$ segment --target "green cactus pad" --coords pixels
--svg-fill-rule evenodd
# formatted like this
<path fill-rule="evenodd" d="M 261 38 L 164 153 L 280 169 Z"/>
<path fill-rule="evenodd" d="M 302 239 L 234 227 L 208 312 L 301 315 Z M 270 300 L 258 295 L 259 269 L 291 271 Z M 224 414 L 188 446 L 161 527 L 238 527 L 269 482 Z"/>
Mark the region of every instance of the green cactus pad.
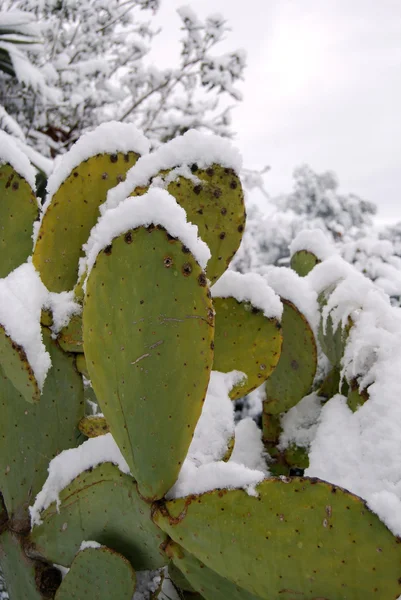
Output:
<path fill-rule="evenodd" d="M 34 527 L 30 537 L 39 552 L 55 563 L 70 566 L 83 540 L 94 540 L 122 553 L 131 563 L 136 570 L 154 569 L 162 567 L 167 560 L 158 546 L 166 541 L 166 535 L 152 523 L 150 515 L 151 507 L 139 496 L 134 479 L 120 472 L 117 467 L 109 463 L 105 463 L 90 471 L 83 472 L 59 494 L 61 503 L 59 509 L 53 504 L 41 514 L 42 524 Z"/>
<path fill-rule="evenodd" d="M 84 347 L 90 378 L 101 408 L 115 440 L 126 459 L 144 497 L 155 499 L 163 497 L 175 482 L 189 447 L 207 390 L 213 358 L 214 314 L 205 275 L 185 246 L 157 226 L 146 229 L 140 227 L 117 238 L 99 255 L 88 280 L 84 308 Z"/>
<path fill-rule="evenodd" d="M 306 250 L 300 250 L 295 253 L 291 258 L 290 266 L 299 276 L 303 277 L 307 275 L 315 266 L 321 262 L 314 254 Z"/>
<path fill-rule="evenodd" d="M 0 563 L 7 586 L 9 596 L 11 600 L 43 600 L 43 598 L 53 598 L 56 591 L 61 582 L 61 574 L 59 570 L 49 564 L 32 560 L 25 555 L 21 543 L 22 539 L 9 531 L 5 531 L 0 537 Z"/>
<path fill-rule="evenodd" d="M 0 278 L 4 278 L 13 270 L 24 262 L 32 252 L 32 240 L 33 224 L 39 215 L 39 207 L 33 191 L 27 181 L 15 171 L 13 167 L 8 164 L 2 164 L 0 168 L 0 248 L 1 255 L 0 270 Z"/>
<path fill-rule="evenodd" d="M 286 463 L 292 468 L 305 469 L 309 466 L 309 458 L 308 449 L 304 447 L 294 444 L 290 444 L 284 451 L 284 455 Z"/>
<path fill-rule="evenodd" d="M 353 324 L 351 318 L 348 318 L 348 321 L 343 328 L 341 323 L 334 329 L 333 321 L 331 315 L 329 315 L 324 324 L 323 317 L 320 319 L 318 335 L 318 339 L 321 346 L 322 350 L 329 360 L 333 367 L 337 367 L 341 371 L 341 362 L 350 330 Z M 319 297 L 319 304 L 322 309 L 326 305 L 327 301 L 323 293 Z"/>
<path fill-rule="evenodd" d="M 12 383 L 18 392 L 30 403 L 38 402 L 40 398 L 40 390 L 34 373 L 23 348 L 12 340 L 6 333 L 0 323 L 0 364 L 3 369 L 4 373 Z"/>
<path fill-rule="evenodd" d="M 277 320 L 265 317 L 262 311 L 255 308 L 248 302 L 239 302 L 233 298 L 213 298 L 215 312 L 215 353 L 213 369 L 222 372 L 228 372 L 236 370 L 246 373 L 247 379 L 242 381 L 231 390 L 230 397 L 234 400 L 242 397 L 261 385 L 272 373 L 279 361 L 282 343 L 281 326 Z"/>
<path fill-rule="evenodd" d="M 231 581 L 215 572 L 174 542 L 170 541 L 167 546 L 165 551 L 177 569 L 181 571 L 194 590 L 198 591 L 205 600 L 256 600 L 257 597 L 246 590 L 237 586 Z"/>
<path fill-rule="evenodd" d="M 197 225 L 199 230 L 199 235 L 209 246 L 212 256 L 207 265 L 207 277 L 213 283 L 224 273 L 240 245 L 245 225 L 245 212 L 244 197 L 240 179 L 232 169 L 214 164 L 205 170 L 198 169 L 196 165 L 192 165 L 192 172 L 201 181 L 197 183 L 183 177 L 178 177 L 167 185 L 166 189 L 186 211 L 188 221 Z M 147 188 L 137 188 L 132 195 L 140 195 L 147 191 Z M 163 171 L 162 176 L 167 174 Z"/>
<path fill-rule="evenodd" d="M 268 600 L 320 599 L 349 600 L 397 599 L 401 589 L 401 545 L 375 514 L 371 513 L 362 500 L 347 491 L 325 482 L 314 479 L 293 478 L 289 479 L 267 479 L 256 488 L 258 497 L 250 496 L 241 490 L 217 490 L 201 495 L 166 502 L 154 513 L 154 521 L 176 542 L 214 571 L 255 595 Z"/>
<path fill-rule="evenodd" d="M 181 591 L 185 591 L 193 593 L 196 593 L 193 587 L 186 578 L 180 569 L 176 566 L 172 560 L 168 565 L 168 574 L 175 587 L 178 587 Z M 169 544 L 174 544 L 174 542 L 170 541 Z"/>
<path fill-rule="evenodd" d="M 369 398 L 369 394 L 367 389 L 359 390 L 359 385 L 357 380 L 353 380 L 350 385 L 347 399 L 347 403 L 350 409 L 354 412 L 364 404 Z"/>
<path fill-rule="evenodd" d="M 43 282 L 51 292 L 60 292 L 73 289 L 78 277 L 78 260 L 83 255 L 81 247 L 87 241 L 90 231 L 95 224 L 99 216 L 99 207 L 106 199 L 108 190 L 125 179 L 126 171 L 135 164 L 139 155 L 133 152 L 126 154 L 99 154 L 88 159 L 73 170 L 54 195 L 48 208 L 43 218 L 33 255 L 33 264 L 39 272 Z"/>
<path fill-rule="evenodd" d="M 48 462 L 62 450 L 76 446 L 78 442 L 77 424 L 84 414 L 82 377 L 76 372 L 73 356 L 66 355 L 51 338 L 50 331 L 43 329 L 43 340 L 53 362 L 47 376 L 40 402 L 34 405 L 27 403 L 1 371 L 0 400 L 1 415 L 0 424 L 0 486 L 9 515 L 14 521 L 14 530 L 25 529 L 28 519 L 27 508 L 46 481 Z"/>
<path fill-rule="evenodd" d="M 109 428 L 107 424 L 106 420 L 103 416 L 93 415 L 82 418 L 78 425 L 79 430 L 87 437 L 90 438 L 97 437 L 105 434 L 109 432 Z"/>
<path fill-rule="evenodd" d="M 67 326 L 63 328 L 60 332 L 58 336 L 58 342 L 61 348 L 67 352 L 83 353 L 82 324 L 82 315 L 73 315 L 70 320 Z"/>
<path fill-rule="evenodd" d="M 106 600 L 113 598 L 117 600 L 132 600 L 135 588 L 136 580 L 135 572 L 127 559 L 120 554 L 106 547 L 87 548 L 79 552 L 73 561 L 70 570 L 65 577 L 55 596 L 55 600 L 89 599 Z"/>
<path fill-rule="evenodd" d="M 89 374 L 87 370 L 87 366 L 85 356 L 83 353 L 77 353 L 76 356 L 76 367 L 78 371 L 79 372 L 84 375 L 88 380 L 89 378 Z"/>
<path fill-rule="evenodd" d="M 283 344 L 280 359 L 277 366 L 265 384 L 266 388 L 265 413 L 276 414 L 287 411 L 301 400 L 309 391 L 312 385 L 317 365 L 317 352 L 314 334 L 308 322 L 299 310 L 288 300 L 282 299 L 284 309 L 282 320 Z"/>
<path fill-rule="evenodd" d="M 341 375 L 340 370 L 338 366 L 331 369 L 324 379 L 320 385 L 319 389 L 317 390 L 317 394 L 326 400 L 330 399 L 336 394 L 340 393 L 347 396 L 349 387 L 347 382 L 343 379 L 341 383 Z"/>

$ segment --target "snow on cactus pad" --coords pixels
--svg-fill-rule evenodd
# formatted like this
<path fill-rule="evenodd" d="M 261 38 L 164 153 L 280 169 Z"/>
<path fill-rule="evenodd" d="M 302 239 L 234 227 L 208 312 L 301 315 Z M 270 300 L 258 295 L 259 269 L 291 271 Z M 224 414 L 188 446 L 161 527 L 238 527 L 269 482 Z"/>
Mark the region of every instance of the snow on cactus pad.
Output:
<path fill-rule="evenodd" d="M 282 339 L 280 322 L 283 308 L 279 298 L 260 275 L 251 273 L 243 275 L 227 270 L 212 288 L 213 303 L 215 311 L 215 355 L 213 368 L 218 371 L 227 373 L 233 370 L 242 370 L 246 376 L 230 392 L 230 397 L 234 400 L 246 395 L 259 386 L 271 375 L 280 359 Z"/>
<path fill-rule="evenodd" d="M 148 143 L 142 134 L 132 125 L 117 123 L 105 123 L 92 132 L 84 135 L 62 158 L 49 179 L 47 189 L 48 193 L 33 255 L 33 263 L 38 270 L 45 285 L 54 293 L 73 289 L 77 279 L 79 258 L 83 255 L 82 248 L 99 216 L 99 207 L 106 199 L 107 191 L 123 180 L 127 171 L 148 148 Z"/>
<path fill-rule="evenodd" d="M 0 273 L 0 278 L 5 277 L 28 258 L 32 251 L 32 233 L 34 221 L 39 217 L 39 206 L 33 190 L 35 189 L 35 173 L 27 158 L 19 149 L 11 137 L 0 130 L 0 250 L 1 254 Z"/>
<path fill-rule="evenodd" d="M 107 211 L 93 232 L 88 244 L 88 266 L 91 270 L 87 281 L 83 315 L 85 352 L 90 379 L 107 423 L 139 486 L 140 494 L 151 499 L 161 498 L 174 484 L 189 447 L 195 427 L 200 415 L 209 380 L 213 358 L 214 313 L 205 275 L 195 258 L 207 252 L 207 248 L 196 236 L 196 228 L 186 222 L 185 211 L 164 190 L 154 190 L 136 200 L 128 199 L 114 210 Z"/>
<path fill-rule="evenodd" d="M 257 497 L 250 496 L 241 490 L 220 490 L 165 502 L 159 505 L 153 516 L 154 520 L 173 540 L 215 572 L 259 597 L 268 600 L 291 600 L 300 597 L 306 600 L 326 599 L 335 600 L 367 600 L 381 598 L 390 600 L 398 597 L 401 590 L 401 545 L 376 515 L 371 512 L 360 498 L 342 489 L 323 481 L 305 478 L 265 479 L 256 489 Z"/>
<path fill-rule="evenodd" d="M 7 376 L 16 388 L 24 397 L 30 403 L 38 401 L 51 363 L 50 356 L 43 343 L 42 334 L 40 323 L 41 308 L 48 300 L 47 292 L 31 263 L 25 263 L 13 271 L 5 278 L 0 280 L 0 364 Z"/>
<path fill-rule="evenodd" d="M 53 562 L 65 566 L 70 566 L 83 540 L 94 540 L 124 554 L 136 570 L 154 569 L 162 567 L 166 561 L 159 546 L 166 541 L 166 535 L 152 522 L 150 514 L 151 508 L 138 493 L 136 484 L 130 475 L 121 472 L 116 465 L 106 462 L 81 473 L 66 486 L 59 494 L 58 500 L 49 505 L 41 514 L 41 523 L 33 527 L 30 538 L 38 552 Z M 79 457 L 79 447 L 75 456 Z M 38 520 L 34 509 L 33 516 Z M 93 465 L 97 462 L 94 458 Z"/>
<path fill-rule="evenodd" d="M 191 130 L 163 145 L 154 152 L 141 158 L 129 172 L 126 181 L 109 192 L 107 202 L 102 210 L 115 206 L 129 195 L 138 196 L 147 191 L 149 186 L 165 188 L 187 212 L 188 220 L 199 227 L 200 236 L 210 248 L 212 255 L 207 268 L 207 276 L 212 282 L 218 279 L 226 269 L 240 244 L 245 226 L 245 210 L 242 186 L 238 175 L 241 165 L 241 157 L 228 140 L 212 135 Z"/>

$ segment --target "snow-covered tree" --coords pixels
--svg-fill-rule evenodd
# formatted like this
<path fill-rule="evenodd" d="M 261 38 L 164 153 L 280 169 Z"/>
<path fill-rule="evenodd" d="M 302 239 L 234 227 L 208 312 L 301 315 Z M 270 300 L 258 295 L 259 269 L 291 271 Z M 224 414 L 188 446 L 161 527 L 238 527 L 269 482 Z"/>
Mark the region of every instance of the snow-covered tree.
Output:
<path fill-rule="evenodd" d="M 304 165 L 294 170 L 294 188 L 290 194 L 269 199 L 275 209 L 268 215 L 257 205 L 251 201 L 248 206 L 248 218 L 243 242 L 234 262 L 235 268 L 243 273 L 252 270 L 258 271 L 268 264 L 285 264 L 289 259 L 289 244 L 302 229 L 323 229 L 335 243 L 342 243 L 362 236 L 372 225 L 372 217 L 376 212 L 376 205 L 360 198 L 353 194 L 343 194 L 338 191 L 339 184 L 333 172 L 316 173 L 308 166 Z M 251 187 L 255 185 L 255 180 L 250 181 Z M 260 187 L 261 181 L 256 181 L 256 185 Z"/>
<path fill-rule="evenodd" d="M 227 99 L 237 101 L 242 97 L 234 85 L 242 78 L 245 65 L 245 57 L 242 51 L 229 52 L 219 56 L 214 53 L 214 48 L 225 36 L 227 28 L 224 18 L 219 15 L 210 16 L 203 21 L 199 20 L 189 7 L 181 8 L 178 12 L 182 22 L 180 64 L 161 70 L 149 62 L 152 44 L 155 34 L 150 18 L 159 7 L 159 0 L 93 0 L 61 2 L 57 0 L 7 0 L 2 13 L 3 17 L 12 13 L 29 14 L 40 26 L 43 43 L 42 53 L 30 54 L 32 64 L 28 73 L 41 73 L 48 90 L 56 88 L 58 96 L 46 94 L 44 86 L 32 85 L 32 81 L 13 73 L 0 73 L 0 103 L 18 125 L 30 145 L 46 156 L 55 156 L 69 148 L 85 130 L 111 119 L 135 123 L 155 144 L 172 138 L 190 128 L 206 129 L 225 136 L 230 135 L 230 110 Z"/>

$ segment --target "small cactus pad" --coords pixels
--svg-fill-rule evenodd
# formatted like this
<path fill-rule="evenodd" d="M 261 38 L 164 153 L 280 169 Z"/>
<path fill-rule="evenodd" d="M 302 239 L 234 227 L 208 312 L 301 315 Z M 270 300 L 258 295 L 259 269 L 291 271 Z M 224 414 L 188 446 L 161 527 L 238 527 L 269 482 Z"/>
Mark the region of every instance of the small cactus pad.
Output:
<path fill-rule="evenodd" d="M 201 412 L 209 380 L 213 358 L 214 313 L 205 275 L 185 246 L 160 227 L 138 228 L 119 237 L 99 255 L 88 279 L 84 308 L 84 347 L 90 378 L 102 411 L 114 437 L 128 463 L 143 496 L 152 499 L 161 498 L 174 484 L 189 447 L 195 427 Z"/>
<path fill-rule="evenodd" d="M 76 372 L 73 357 L 65 354 L 51 338 L 50 331 L 43 329 L 43 339 L 47 350 L 51 355 L 52 367 L 48 372 L 40 402 L 34 405 L 28 404 L 0 369 L 0 406 L 1 410 L 0 429 L 0 486 L 9 515 L 14 521 L 13 529 L 24 528 L 27 517 L 27 508 L 46 481 L 48 462 L 63 450 L 76 446 L 78 433 L 77 424 L 84 414 L 82 377 Z"/>
<path fill-rule="evenodd" d="M 257 497 L 248 495 L 243 490 L 216 490 L 200 495 L 165 502 L 154 514 L 154 521 L 175 541 L 210 568 L 237 585 L 266 600 L 293 600 L 298 597 L 307 600 L 325 599 L 336 600 L 352 600 L 397 599 L 401 589 L 401 544 L 360 498 L 340 488 L 320 480 L 294 477 L 290 479 L 267 479 L 256 487 Z"/>
<path fill-rule="evenodd" d="M 27 401 L 31 403 L 39 401 L 40 395 L 40 390 L 34 373 L 23 348 L 12 340 L 6 333 L 3 327 L 0 324 L 0 364 L 5 374 L 17 390 Z"/>
<path fill-rule="evenodd" d="M 82 315 L 73 315 L 70 320 L 67 326 L 64 327 L 60 332 L 58 336 L 58 342 L 60 346 L 64 351 L 68 352 L 83 353 L 82 326 Z"/>
<path fill-rule="evenodd" d="M 90 438 L 97 437 L 105 434 L 109 432 L 109 428 L 107 424 L 106 420 L 103 416 L 93 415 L 82 418 L 78 425 L 79 430 L 87 437 Z"/>
<path fill-rule="evenodd" d="M 344 353 L 345 347 L 350 330 L 353 324 L 351 318 L 348 318 L 348 322 L 343 327 L 341 323 L 334 329 L 333 321 L 331 315 L 329 315 L 325 321 L 321 316 L 319 327 L 318 338 L 322 350 L 329 360 L 333 367 L 341 368 L 341 361 Z M 322 309 L 324 307 L 327 301 L 322 293 L 319 297 L 319 303 Z"/>
<path fill-rule="evenodd" d="M 135 164 L 139 155 L 133 152 L 126 154 L 100 154 L 90 158 L 76 167 L 62 184 L 54 195 L 42 221 L 33 256 L 33 263 L 40 274 L 42 281 L 51 292 L 60 292 L 73 289 L 78 275 L 78 261 L 82 255 L 82 245 L 87 241 L 90 231 L 95 224 L 99 216 L 99 207 L 106 199 L 107 191 L 125 178 L 126 171 Z"/>
<path fill-rule="evenodd" d="M 166 553 L 173 562 L 176 568 L 180 570 L 193 588 L 200 593 L 205 600 L 255 600 L 258 598 L 246 590 L 237 586 L 230 580 L 216 573 L 173 541 L 170 541 L 165 549 Z"/>
<path fill-rule="evenodd" d="M 348 392 L 347 403 L 350 409 L 354 412 L 364 404 L 369 398 L 369 394 L 367 389 L 360 390 L 358 382 L 355 378 L 351 383 Z"/>
<path fill-rule="evenodd" d="M 103 463 L 91 471 L 85 471 L 60 493 L 60 508 L 53 504 L 41 514 L 42 524 L 33 528 L 31 538 L 38 551 L 54 563 L 69 566 L 80 547 L 82 540 L 94 540 L 122 553 L 131 563 L 136 570 L 155 569 L 163 566 L 166 560 L 159 547 L 166 539 L 165 534 L 152 523 L 150 516 L 151 506 L 143 501 L 138 493 L 135 482 L 131 477 L 120 472 L 117 467 L 109 463 Z"/>
<path fill-rule="evenodd" d="M 243 380 L 230 391 L 230 397 L 234 400 L 246 395 L 259 386 L 269 377 L 279 361 L 282 343 L 281 326 L 277 320 L 265 317 L 262 311 L 255 308 L 248 302 L 239 302 L 233 298 L 217 298 L 213 300 L 215 311 L 215 353 L 213 369 L 222 372 L 228 372 L 236 370 L 246 373 L 247 379 Z"/>
<path fill-rule="evenodd" d="M 0 537 L 0 563 L 7 586 L 9 596 L 11 600 L 43 600 L 43 598 L 53 598 L 56 591 L 61 582 L 61 574 L 59 570 L 49 564 L 32 560 L 25 555 L 19 537 L 9 531 L 4 531 Z"/>
<path fill-rule="evenodd" d="M 291 258 L 290 266 L 299 276 L 303 277 L 307 275 L 315 266 L 321 262 L 314 254 L 306 250 L 300 250 L 293 254 Z"/>
<path fill-rule="evenodd" d="M 232 169 L 213 164 L 205 170 L 199 170 L 195 164 L 191 169 L 194 176 L 198 178 L 197 182 L 180 176 L 176 178 L 167 185 L 166 189 L 186 211 L 188 221 L 197 225 L 201 239 L 206 242 L 210 249 L 212 256 L 207 265 L 207 277 L 213 283 L 224 273 L 240 245 L 245 225 L 245 212 L 244 197 L 240 179 Z M 138 188 L 133 194 L 143 194 L 147 188 Z M 168 173 L 164 172 L 161 176 L 168 177 Z"/>
<path fill-rule="evenodd" d="M 2 164 L 0 168 L 0 248 L 1 255 L 0 270 L 0 278 L 6 277 L 12 271 L 26 260 L 32 252 L 32 238 L 33 224 L 39 215 L 39 207 L 33 191 L 27 181 L 16 172 L 13 167 L 8 164 Z"/>
<path fill-rule="evenodd" d="M 91 599 L 102 600 L 109 600 L 113 597 L 117 600 L 132 600 L 135 588 L 136 580 L 135 572 L 127 559 L 120 554 L 106 547 L 102 546 L 97 548 L 88 547 L 78 553 L 72 563 L 71 568 L 65 577 L 55 596 L 55 600 Z"/>
<path fill-rule="evenodd" d="M 299 310 L 288 300 L 282 299 L 284 308 L 282 320 L 283 344 L 280 359 L 276 368 L 266 382 L 266 391 L 265 412 L 276 414 L 287 411 L 301 400 L 309 391 L 312 385 L 317 365 L 317 352 L 314 334 L 308 322 Z"/>

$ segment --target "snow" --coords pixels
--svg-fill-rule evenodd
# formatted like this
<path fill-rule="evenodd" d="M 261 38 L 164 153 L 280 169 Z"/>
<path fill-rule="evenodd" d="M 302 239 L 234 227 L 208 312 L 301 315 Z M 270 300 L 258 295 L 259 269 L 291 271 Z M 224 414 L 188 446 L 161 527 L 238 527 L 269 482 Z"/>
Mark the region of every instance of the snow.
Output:
<path fill-rule="evenodd" d="M 95 541 L 87 540 L 89 541 L 82 541 L 82 542 L 78 551 L 80 551 L 84 550 L 88 548 L 95 549 L 103 547 L 101 544 Z"/>
<path fill-rule="evenodd" d="M 208 246 L 198 236 L 198 227 L 187 222 L 185 211 L 167 191 L 155 188 L 142 196 L 133 198 L 128 198 L 117 207 L 109 210 L 100 218 L 97 224 L 92 230 L 88 241 L 83 247 L 86 252 L 87 266 L 87 278 L 93 266 L 100 251 L 111 243 L 114 238 L 127 231 L 142 226 L 146 227 L 152 224 L 163 226 L 171 236 L 176 237 L 191 251 L 195 259 L 204 270 L 211 255 Z M 81 261 L 80 268 L 80 275 L 84 269 L 84 265 Z"/>
<path fill-rule="evenodd" d="M 128 196 L 139 186 L 148 186 L 152 177 L 158 175 L 160 171 L 191 166 L 195 163 L 200 170 L 215 164 L 219 164 L 227 168 L 232 168 L 236 173 L 240 171 L 242 162 L 240 154 L 227 139 L 210 134 L 205 134 L 195 130 L 189 130 L 182 136 L 176 138 L 161 146 L 155 151 L 150 154 L 141 157 L 133 167 L 128 171 L 125 181 L 109 191 L 106 203 L 100 207 L 102 213 L 116 206 Z M 162 179 L 158 178 L 158 186 L 162 185 Z M 177 176 L 183 172 L 179 169 L 175 175 Z M 190 174 L 189 168 L 185 173 Z"/>
<path fill-rule="evenodd" d="M 316 393 L 312 393 L 304 397 L 298 404 L 291 408 L 288 412 L 283 414 L 281 418 L 281 423 L 282 431 L 279 442 L 279 449 L 283 450 L 292 444 L 294 444 L 300 447 L 309 448 L 315 437 L 318 425 L 318 421 L 322 406 L 321 400 Z"/>
<path fill-rule="evenodd" d="M 180 600 L 180 596 L 170 578 L 167 566 L 160 569 L 152 571 L 136 571 L 136 583 L 135 592 L 132 600 L 149 600 L 157 595 L 158 600 Z"/>
<path fill-rule="evenodd" d="M 54 335 L 55 335 L 64 327 L 68 324 L 72 316 L 78 314 L 82 311 L 82 306 L 76 302 L 74 295 L 74 291 L 66 292 L 67 291 L 59 293 L 48 293 L 48 298 L 45 303 L 44 308 L 48 308 L 52 311 L 53 319 L 53 324 L 51 328 Z"/>
<path fill-rule="evenodd" d="M 371 282 L 338 257 L 332 257 L 316 267 L 307 277 L 315 289 L 322 290 L 327 284 L 329 288 L 324 315 L 331 315 L 335 324 L 345 323 L 350 316 L 354 324 L 350 331 L 342 361 L 342 375 L 349 382 L 356 378 L 361 389 L 367 389 L 369 400 L 354 413 L 349 408 L 345 397 L 337 395 L 322 408 L 315 436 L 311 443 L 310 466 L 306 474 L 324 479 L 341 486 L 362 497 L 396 535 L 401 535 L 401 515 L 399 511 L 401 498 L 401 399 L 401 309 L 392 307 L 388 297 Z M 329 287 L 336 283 L 336 288 Z"/>
<path fill-rule="evenodd" d="M 106 462 L 110 462 L 116 465 L 124 474 L 129 474 L 129 468 L 116 443 L 110 433 L 101 436 L 89 439 L 78 447 L 63 451 L 49 463 L 48 471 L 49 475 L 42 489 L 38 494 L 33 505 L 29 509 L 32 527 L 41 524 L 40 513 L 47 508 L 51 503 L 56 502 L 58 509 L 60 505 L 59 493 L 67 486 L 81 473 L 102 463 Z"/>
<path fill-rule="evenodd" d="M 298 251 L 305 250 L 312 253 L 320 260 L 324 260 L 337 253 L 334 247 L 330 242 L 328 238 L 321 229 L 312 229 L 308 230 L 303 230 L 294 238 L 289 247 L 291 257 Z"/>
<path fill-rule="evenodd" d="M 0 322 L 8 336 L 16 343 L 22 347 L 32 368 L 40 390 L 42 390 L 47 373 L 51 365 L 51 359 L 43 344 L 40 320 L 42 307 L 47 297 L 47 291 L 31 263 L 25 263 L 0 280 Z"/>
<path fill-rule="evenodd" d="M 195 431 L 193 445 L 191 445 L 176 482 L 166 495 L 167 499 L 182 497 L 192 494 L 200 494 L 211 490 L 224 488 L 229 489 L 243 488 L 251 495 L 258 495 L 254 487 L 266 477 L 266 471 L 254 468 L 250 468 L 241 463 L 245 453 L 238 451 L 238 455 L 241 461 L 237 463 L 232 460 L 225 462 L 220 460 L 227 448 L 227 442 L 234 428 L 234 417 L 233 408 L 228 409 L 228 402 L 232 403 L 228 395 L 233 386 L 238 382 L 238 378 L 243 375 L 235 371 L 227 374 L 212 372 L 205 403 L 206 411 L 201 416 Z M 213 407 L 214 402 L 220 406 Z M 214 418 L 217 422 L 213 423 Z"/>
<path fill-rule="evenodd" d="M 269 318 L 274 318 L 281 320 L 283 308 L 280 298 L 261 276 L 255 273 L 249 273 L 243 274 L 228 270 L 219 279 L 211 288 L 212 297 L 216 298 L 218 297 L 222 298 L 233 297 L 239 302 L 249 302 L 255 307 L 263 311 L 264 315 Z"/>
<path fill-rule="evenodd" d="M 191 444 L 189 448 L 187 458 L 197 466 L 222 459 L 226 453 L 229 441 L 234 435 L 234 406 L 226 391 L 231 389 L 242 380 L 246 379 L 246 375 L 238 371 L 233 371 L 229 373 L 223 373 L 212 371 L 206 396 L 202 410 L 202 414 L 196 426 Z"/>
<path fill-rule="evenodd" d="M 242 465 L 250 469 L 260 471 L 264 473 L 265 477 L 269 477 L 269 471 L 266 462 L 266 458 L 267 454 L 264 447 L 262 439 L 262 432 L 252 418 L 248 417 L 241 420 L 235 427 L 235 442 L 233 450 L 228 462 Z"/>
<path fill-rule="evenodd" d="M 293 303 L 306 319 L 314 332 L 316 337 L 319 323 L 319 308 L 317 300 L 317 294 L 310 286 L 306 278 L 301 277 L 291 269 L 284 267 L 272 267 L 264 269 L 264 277 L 267 283 L 280 297 Z"/>
<path fill-rule="evenodd" d="M 81 306 L 74 301 L 73 292 L 50 293 L 42 282 L 38 273 L 30 260 L 13 271 L 5 278 L 0 280 L 0 322 L 8 336 L 24 350 L 40 389 L 42 391 L 46 376 L 51 366 L 50 356 L 43 344 L 41 326 L 40 322 L 42 309 L 50 309 L 53 314 L 53 320 L 52 331 L 54 336 L 66 325 L 73 314 L 78 314 L 81 310 Z"/>
<path fill-rule="evenodd" d="M 108 153 L 128 152 L 131 151 L 141 154 L 146 154 L 149 150 L 149 142 L 146 138 L 134 125 L 115 121 L 111 121 L 100 124 L 96 129 L 81 136 L 79 140 L 73 145 L 69 152 L 63 155 L 56 165 L 48 181 L 47 188 L 47 198 L 42 210 L 45 212 L 50 204 L 52 198 L 60 186 L 76 167 L 82 162 L 97 154 Z"/>
<path fill-rule="evenodd" d="M 0 165 L 9 164 L 13 167 L 18 174 L 26 180 L 33 190 L 36 190 L 35 175 L 35 171 L 27 157 L 18 147 L 14 139 L 4 131 L 0 130 Z"/>

